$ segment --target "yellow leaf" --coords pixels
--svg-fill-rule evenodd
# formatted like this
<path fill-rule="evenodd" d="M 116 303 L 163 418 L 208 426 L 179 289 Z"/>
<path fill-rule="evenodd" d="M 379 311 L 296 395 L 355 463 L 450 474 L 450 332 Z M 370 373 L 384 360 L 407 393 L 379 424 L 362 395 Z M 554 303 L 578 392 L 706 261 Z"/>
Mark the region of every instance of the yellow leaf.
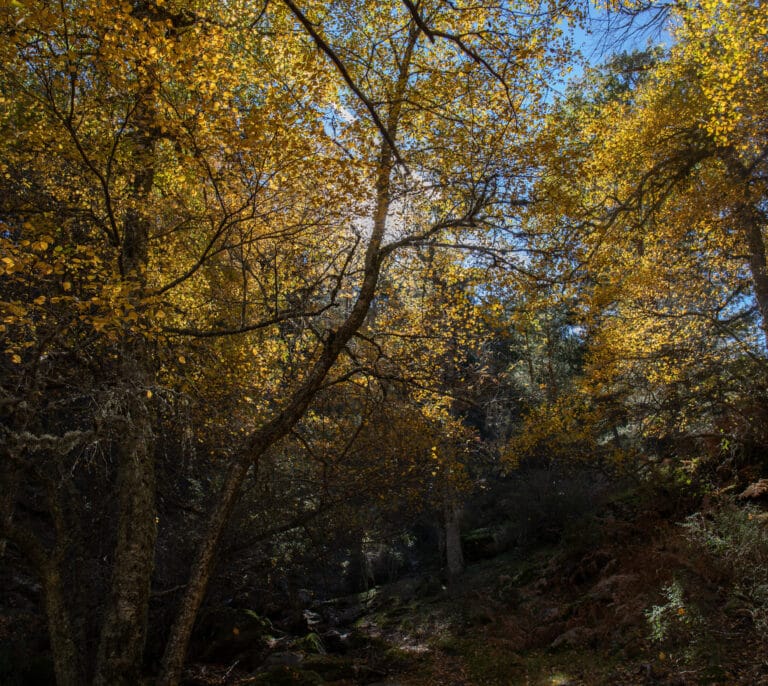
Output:
<path fill-rule="evenodd" d="M 153 396 L 153 394 L 151 390 L 148 390 L 147 389 L 146 394 L 147 399 L 151 399 Z"/>
<path fill-rule="evenodd" d="M 11 359 L 14 364 L 20 364 L 22 360 L 21 361 L 21 357 L 17 354 L 14 354 Z"/>
<path fill-rule="evenodd" d="M 34 299 L 34 304 L 39 305 L 43 305 L 46 301 L 46 297 L 42 295 Z"/>

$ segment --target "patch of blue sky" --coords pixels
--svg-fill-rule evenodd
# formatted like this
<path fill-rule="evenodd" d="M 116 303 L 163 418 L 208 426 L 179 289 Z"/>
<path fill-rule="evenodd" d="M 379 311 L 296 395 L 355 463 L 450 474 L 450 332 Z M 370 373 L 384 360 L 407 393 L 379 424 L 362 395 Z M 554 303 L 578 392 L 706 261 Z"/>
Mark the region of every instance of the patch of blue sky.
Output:
<path fill-rule="evenodd" d="M 572 29 L 571 33 L 574 56 L 570 63 L 568 72 L 562 75 L 561 79 L 551 84 L 553 97 L 564 94 L 569 85 L 578 82 L 583 76 L 586 68 L 599 66 L 616 54 L 645 50 L 657 46 L 670 46 L 672 39 L 668 18 L 670 5 L 666 2 L 648 2 L 647 9 L 631 13 L 606 9 L 602 3 L 596 4 L 590 3 L 586 11 L 585 21 Z"/>

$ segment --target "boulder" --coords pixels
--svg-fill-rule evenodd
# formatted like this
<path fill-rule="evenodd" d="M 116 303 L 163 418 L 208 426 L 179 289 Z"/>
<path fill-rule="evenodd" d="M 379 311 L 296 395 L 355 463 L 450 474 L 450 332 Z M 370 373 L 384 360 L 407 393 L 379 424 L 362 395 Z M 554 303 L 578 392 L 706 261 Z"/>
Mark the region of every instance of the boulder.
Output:
<path fill-rule="evenodd" d="M 330 629 L 321 635 L 322 642 L 325 648 L 328 653 L 336 653 L 341 654 L 346 653 L 349 648 L 350 642 L 350 633 L 348 632 L 343 633 L 335 629 Z"/>
<path fill-rule="evenodd" d="M 760 480 L 749 485 L 738 497 L 740 500 L 752 500 L 754 501 L 766 499 L 768 498 L 768 479 L 760 479 Z"/>

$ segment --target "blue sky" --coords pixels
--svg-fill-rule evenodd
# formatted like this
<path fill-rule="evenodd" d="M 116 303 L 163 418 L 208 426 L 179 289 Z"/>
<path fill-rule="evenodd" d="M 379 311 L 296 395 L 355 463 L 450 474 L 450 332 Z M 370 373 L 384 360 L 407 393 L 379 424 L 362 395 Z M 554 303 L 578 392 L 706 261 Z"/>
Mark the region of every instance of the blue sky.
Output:
<path fill-rule="evenodd" d="M 581 53 L 585 63 L 596 66 L 606 61 L 611 55 L 621 52 L 630 52 L 661 44 L 669 44 L 671 38 L 664 28 L 664 22 L 654 21 L 654 16 L 650 14 L 646 16 L 641 14 L 630 23 L 615 12 L 609 12 L 592 4 L 589 9 L 589 18 L 586 29 L 577 28 L 574 33 L 574 45 Z M 575 64 L 568 81 L 578 80 L 583 72 L 580 65 Z M 557 90 L 562 92 L 567 82 L 564 82 L 563 86 Z"/>

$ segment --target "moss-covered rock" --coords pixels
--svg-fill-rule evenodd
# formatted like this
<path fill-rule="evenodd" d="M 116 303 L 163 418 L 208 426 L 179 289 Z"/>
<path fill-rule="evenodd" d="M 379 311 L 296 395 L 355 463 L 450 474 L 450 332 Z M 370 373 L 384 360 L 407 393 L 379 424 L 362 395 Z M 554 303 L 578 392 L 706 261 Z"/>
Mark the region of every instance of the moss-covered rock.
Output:
<path fill-rule="evenodd" d="M 304 637 L 298 640 L 295 645 L 295 648 L 309 654 L 326 654 L 326 649 L 322 640 L 317 633 L 311 632 Z"/>

